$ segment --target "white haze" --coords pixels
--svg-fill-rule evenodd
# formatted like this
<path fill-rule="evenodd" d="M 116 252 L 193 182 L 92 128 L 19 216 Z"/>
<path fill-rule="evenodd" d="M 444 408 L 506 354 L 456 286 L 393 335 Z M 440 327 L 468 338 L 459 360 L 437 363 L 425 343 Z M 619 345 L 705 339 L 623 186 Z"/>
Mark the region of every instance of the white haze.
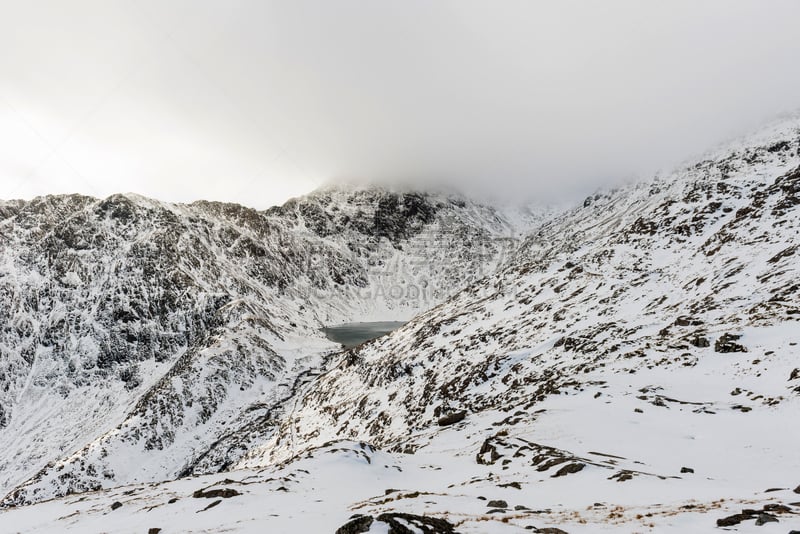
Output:
<path fill-rule="evenodd" d="M 330 181 L 348 180 L 450 185 L 502 197 L 553 200 L 586 194 L 600 186 L 667 167 L 783 113 L 800 108 L 799 32 L 800 3 L 793 1 L 552 1 L 307 1 L 107 0 L 5 2 L 0 30 L 0 199 L 50 193 L 79 192 L 100 196 L 127 190 L 167 200 L 217 199 L 265 207 Z"/>

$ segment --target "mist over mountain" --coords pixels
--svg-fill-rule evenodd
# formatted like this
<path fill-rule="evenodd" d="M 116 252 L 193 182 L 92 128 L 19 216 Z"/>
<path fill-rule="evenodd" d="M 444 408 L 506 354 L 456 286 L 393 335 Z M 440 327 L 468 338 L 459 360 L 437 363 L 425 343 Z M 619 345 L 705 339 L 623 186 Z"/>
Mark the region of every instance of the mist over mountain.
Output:
<path fill-rule="evenodd" d="M 669 170 L 714 145 L 750 131 L 788 111 L 800 109 L 800 76 L 795 62 L 800 50 L 795 28 L 800 9 L 795 1 L 713 0 L 679 0 L 656 6 L 634 0 L 537 2 L 407 1 L 399 5 L 363 0 L 274 2 L 189 0 L 114 2 L 83 0 L 66 8 L 57 0 L 11 5 L 0 23 L 0 46 L 11 52 L 0 57 L 0 199 L 75 192 L 102 198 L 125 190 L 168 201 L 219 200 L 265 209 L 331 181 L 365 180 L 388 186 L 398 181 L 461 186 L 477 193 L 536 200 L 576 200 L 600 187 L 633 178 L 645 180 L 660 169 Z"/>

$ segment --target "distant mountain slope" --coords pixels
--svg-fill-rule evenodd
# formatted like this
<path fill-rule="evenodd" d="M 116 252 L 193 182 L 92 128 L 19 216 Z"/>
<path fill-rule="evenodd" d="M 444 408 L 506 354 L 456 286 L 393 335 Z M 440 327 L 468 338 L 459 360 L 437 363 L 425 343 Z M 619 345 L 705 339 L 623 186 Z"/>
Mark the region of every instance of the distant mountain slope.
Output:
<path fill-rule="evenodd" d="M 261 432 L 269 432 L 271 407 L 287 394 L 296 377 L 319 364 L 321 356 L 334 347 L 318 332 L 321 326 L 373 316 L 405 318 L 433 304 L 493 267 L 524 228 L 516 228 L 497 210 L 454 197 L 373 189 L 336 189 L 322 190 L 263 213 L 235 205 L 204 202 L 187 205 L 171 205 L 127 194 L 100 200 L 78 196 L 43 197 L 30 202 L 4 202 L 0 217 L 0 492 L 31 479 L 4 501 L 9 504 L 136 481 L 162 480 L 189 469 L 218 471 L 244 451 L 228 451 L 212 457 L 205 453 L 212 444 L 239 425 L 259 424 Z M 397 274 L 389 286 L 386 273 Z"/>

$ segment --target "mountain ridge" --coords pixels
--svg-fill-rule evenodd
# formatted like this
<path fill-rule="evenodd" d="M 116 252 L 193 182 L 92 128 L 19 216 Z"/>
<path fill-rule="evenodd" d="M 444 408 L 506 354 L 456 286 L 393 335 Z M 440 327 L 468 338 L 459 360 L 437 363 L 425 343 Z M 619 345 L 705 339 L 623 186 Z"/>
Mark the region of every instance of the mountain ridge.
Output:
<path fill-rule="evenodd" d="M 173 526 L 177 510 L 192 531 L 262 525 L 280 530 L 331 531 L 353 519 L 379 527 L 424 516 L 439 518 L 460 532 L 549 532 L 714 531 L 717 526 L 735 526 L 742 531 L 797 525 L 798 429 L 790 423 L 800 404 L 800 306 L 796 252 L 800 242 L 800 123 L 789 119 L 711 153 L 702 160 L 653 179 L 592 195 L 569 210 L 541 215 L 524 228 L 492 208 L 377 192 L 369 201 L 354 194 L 352 203 L 343 203 L 338 192 L 321 192 L 254 218 L 233 208 L 201 204 L 195 214 L 214 239 L 190 241 L 197 269 L 207 257 L 228 258 L 224 268 L 198 279 L 209 287 L 186 324 L 212 341 L 180 355 L 175 373 L 139 371 L 164 382 L 121 425 L 18 485 L 3 501 L 17 507 L 0 515 L 24 526 L 38 524 L 30 509 L 77 530 L 106 515 L 111 502 L 125 502 L 110 520 Z M 406 325 L 384 337 L 347 350 L 337 350 L 313 332 L 326 321 L 362 318 L 364 295 L 375 296 L 385 273 L 400 273 L 411 285 L 430 280 L 452 292 L 430 290 L 431 298 L 416 307 L 393 303 L 413 316 Z M 181 446 L 151 458 L 171 462 L 169 470 L 152 473 L 149 480 L 182 479 L 150 485 L 120 467 L 149 456 L 127 445 L 168 438 L 170 430 L 177 440 L 201 436 L 202 446 Z M 229 252 L 265 246 L 266 264 L 280 262 L 268 284 L 248 286 L 251 255 Z M 141 306 L 108 308 L 116 324 L 143 314 Z M 98 492 L 32 506 L 20 506 L 87 488 Z M 214 511 L 203 509 L 195 499 L 208 491 L 220 496 Z M 239 354 L 259 371 L 236 370 L 227 354 Z M 158 401 L 164 400 L 193 410 L 160 415 Z M 214 297 L 241 283 L 238 297 L 218 302 Z M 17 320 L 13 340 L 34 329 Z M 107 222 L 116 209 L 125 220 L 125 206 L 106 205 Z M 303 251 L 321 254 L 325 261 L 311 265 Z M 92 232 L 83 232 L 73 244 L 94 243 Z M 65 288 L 76 280 L 53 268 Z M 249 392 L 259 388 L 273 392 L 266 400 Z M 237 220 L 238 237 L 222 221 Z M 166 426 L 149 433 L 147 419 Z M 104 467 L 115 470 L 111 479 L 101 480 Z M 374 315 L 384 304 L 372 302 L 368 311 Z M 176 383 L 191 384 L 184 395 Z M 147 230 L 148 243 L 160 234 Z M 300 309 L 311 301 L 318 309 Z"/>
<path fill-rule="evenodd" d="M 502 252 L 492 239 L 506 228 L 493 208 L 452 204 L 445 198 L 374 191 L 354 198 L 340 190 L 340 204 L 352 198 L 361 214 L 337 241 L 307 230 L 312 224 L 332 224 L 329 212 L 313 197 L 299 203 L 307 212 L 282 216 L 222 203 L 167 204 L 133 195 L 115 195 L 102 200 L 79 196 L 44 197 L 21 205 L 2 225 L 6 269 L 3 275 L 11 310 L 5 348 L 6 375 L 30 377 L 9 390 L 2 401 L 5 424 L 14 424 L 19 395 L 51 395 L 49 384 L 60 384 L 62 398 L 88 395 L 99 378 L 112 376 L 113 397 L 83 401 L 73 410 L 98 430 L 109 417 L 115 422 L 103 433 L 107 440 L 141 444 L 144 451 L 179 449 L 170 459 L 154 459 L 151 467 L 143 459 L 137 469 L 164 474 L 161 464 L 173 465 L 172 476 L 185 469 L 186 457 L 199 446 L 181 442 L 183 425 L 198 429 L 200 444 L 216 440 L 228 420 L 251 403 L 269 404 L 274 394 L 266 383 L 301 373 L 331 347 L 318 328 L 376 313 L 408 314 L 447 293 L 452 280 L 478 276 L 489 258 Z M 86 438 L 73 434 L 76 453 L 62 460 L 80 466 L 81 476 L 68 477 L 56 456 L 46 466 L 39 460 L 38 477 L 55 468 L 65 491 L 81 491 L 128 480 L 125 454 L 114 469 L 99 457 L 108 454 L 108 444 L 78 443 Z M 420 296 L 379 294 L 382 267 L 388 262 L 405 273 L 409 287 L 421 279 L 433 283 Z M 449 270 L 432 269 L 431 255 L 460 256 L 463 261 Z M 384 213 L 398 213 L 392 224 L 377 227 L 369 225 L 382 201 Z M 25 456 L 20 441 L 5 444 L 18 465 Z M 38 410 L 39 426 L 23 426 L 19 431 L 35 435 L 48 427 Z M 85 413 L 98 402 L 117 411 L 101 410 L 102 416 Z M 231 386 L 252 392 L 253 398 L 236 399 Z M 408 200 L 423 214 L 402 212 Z M 98 465 L 86 466 L 85 454 L 94 454 Z M 150 474 L 151 479 L 170 475 Z"/>

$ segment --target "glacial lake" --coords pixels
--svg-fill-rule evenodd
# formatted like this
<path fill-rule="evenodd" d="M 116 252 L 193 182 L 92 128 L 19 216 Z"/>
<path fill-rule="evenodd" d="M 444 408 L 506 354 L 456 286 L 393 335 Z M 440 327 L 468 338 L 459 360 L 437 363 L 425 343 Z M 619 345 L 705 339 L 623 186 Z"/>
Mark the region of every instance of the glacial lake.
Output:
<path fill-rule="evenodd" d="M 327 338 L 332 341 L 344 345 L 346 349 L 358 345 L 364 342 L 381 336 L 391 332 L 404 325 L 406 322 L 399 322 L 383 321 L 381 322 L 364 322 L 350 323 L 336 326 L 328 327 L 322 329 Z"/>

